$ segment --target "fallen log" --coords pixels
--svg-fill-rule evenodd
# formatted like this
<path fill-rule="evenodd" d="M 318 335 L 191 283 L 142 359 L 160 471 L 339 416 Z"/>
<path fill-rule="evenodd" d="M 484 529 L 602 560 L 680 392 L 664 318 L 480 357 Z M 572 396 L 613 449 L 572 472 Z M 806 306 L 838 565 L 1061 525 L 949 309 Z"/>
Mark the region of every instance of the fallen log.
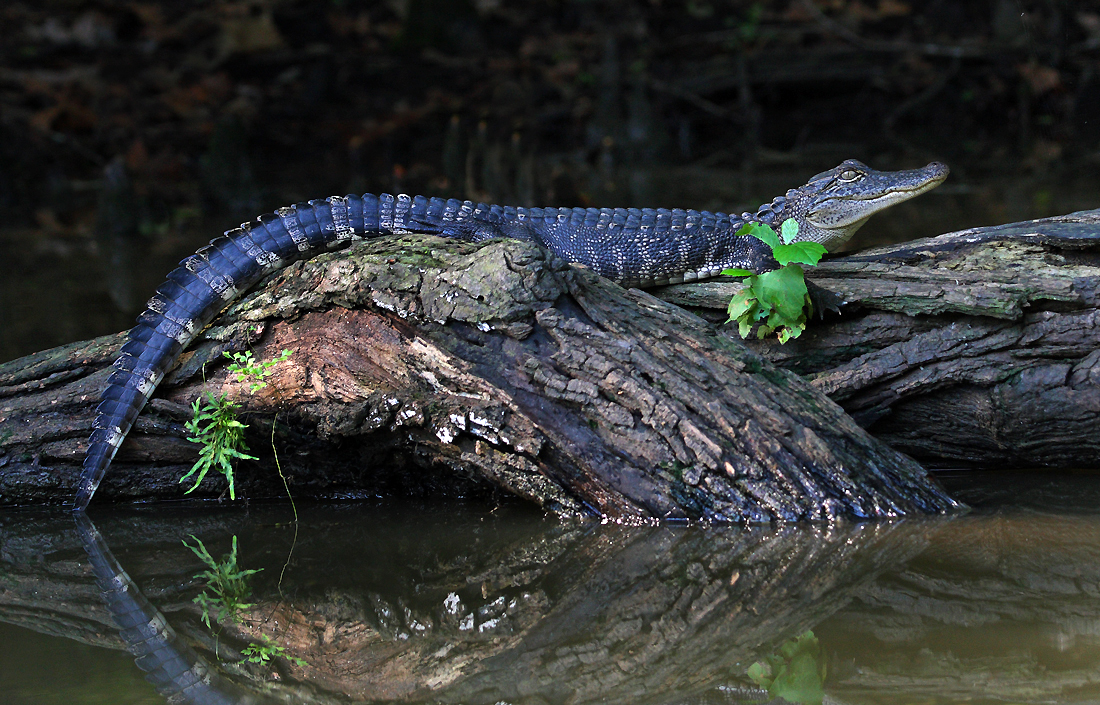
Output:
<path fill-rule="evenodd" d="M 798 372 L 840 404 L 873 435 L 930 467 L 1015 468 L 1100 468 L 1100 209 L 1050 218 L 957 232 L 825 261 L 807 277 L 845 302 L 841 315 L 812 325 L 802 337 L 782 347 L 772 341 L 752 341 L 749 347 L 778 365 Z M 715 318 L 740 286 L 731 282 L 710 282 L 656 291 L 657 295 Z"/>
<path fill-rule="evenodd" d="M 435 495 L 495 491 L 520 496 L 561 515 L 587 514 L 628 521 L 695 518 L 719 521 L 828 520 L 949 511 L 958 507 L 915 462 L 872 438 L 837 406 L 795 373 L 779 369 L 697 317 L 639 290 L 625 290 L 522 241 L 470 243 L 427 237 L 399 236 L 373 240 L 285 268 L 215 321 L 161 386 L 122 448 L 100 493 L 119 500 L 179 497 L 178 480 L 197 455 L 183 426 L 193 400 L 207 390 L 243 403 L 251 447 L 263 457 L 277 450 L 286 486 L 272 468 L 241 464 L 237 483 L 244 496 L 358 496 L 392 491 Z M 0 367 L 0 503 L 65 502 L 73 493 L 96 399 L 123 338 L 110 336 L 29 356 Z M 289 348 L 293 356 L 275 368 L 269 386 L 255 394 L 226 374 L 222 352 L 247 349 L 266 360 Z M 225 485 L 206 480 L 207 495 L 223 491 Z"/>

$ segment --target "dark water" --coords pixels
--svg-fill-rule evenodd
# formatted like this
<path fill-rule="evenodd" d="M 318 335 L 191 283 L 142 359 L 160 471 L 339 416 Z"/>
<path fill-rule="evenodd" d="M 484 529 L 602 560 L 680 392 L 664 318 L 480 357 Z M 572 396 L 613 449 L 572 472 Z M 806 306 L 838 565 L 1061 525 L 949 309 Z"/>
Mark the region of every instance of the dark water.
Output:
<path fill-rule="evenodd" d="M 976 508 L 969 516 L 834 527 L 635 527 L 555 523 L 519 506 L 338 504 L 302 506 L 296 537 L 289 506 L 128 508 L 90 513 L 106 550 L 185 643 L 216 673 L 225 690 L 242 689 L 267 702 L 405 701 L 471 703 L 611 703 L 748 702 L 768 698 L 749 675 L 754 664 L 784 658 L 823 682 L 824 703 L 1087 703 L 1100 701 L 1100 474 L 989 474 L 945 476 L 949 488 Z M 163 703 L 132 662 L 95 585 L 80 532 L 67 514 L 9 511 L 0 516 L 0 703 Z M 217 638 L 203 626 L 192 599 L 202 589 L 200 561 L 180 541 L 200 538 L 216 558 L 227 552 L 237 536 L 240 568 L 259 569 L 242 625 L 225 622 Z M 307 666 L 276 659 L 276 667 L 239 666 L 241 648 L 269 635 Z"/>

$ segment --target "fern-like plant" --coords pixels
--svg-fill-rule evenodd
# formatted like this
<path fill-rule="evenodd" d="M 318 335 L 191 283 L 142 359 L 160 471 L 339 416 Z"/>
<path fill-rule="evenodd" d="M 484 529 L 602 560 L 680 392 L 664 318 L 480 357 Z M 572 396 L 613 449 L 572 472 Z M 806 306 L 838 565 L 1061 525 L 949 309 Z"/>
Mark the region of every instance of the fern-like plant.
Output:
<path fill-rule="evenodd" d="M 223 352 L 223 356 L 233 361 L 226 370 L 231 374 L 235 375 L 238 382 L 249 381 L 249 390 L 251 394 L 267 386 L 265 379 L 273 373 L 272 368 L 279 363 L 285 361 L 293 354 L 291 350 L 283 349 L 279 356 L 269 360 L 256 360 L 251 350 L 237 353 Z"/>
<path fill-rule="evenodd" d="M 282 658 L 298 666 L 308 666 L 308 662 L 300 658 L 287 654 L 284 647 L 277 645 L 268 635 L 261 635 L 263 644 L 251 644 L 240 651 L 247 663 L 262 664 L 268 662 L 273 658 Z"/>
<path fill-rule="evenodd" d="M 207 391 L 192 404 L 193 417 L 184 426 L 190 433 L 188 440 L 201 445 L 199 458 L 187 474 L 180 479 L 181 483 L 197 473 L 197 477 L 193 485 L 185 494 L 192 492 L 199 486 L 209 470 L 216 468 L 228 479 L 231 500 L 235 498 L 233 459 L 243 459 L 256 460 L 257 458 L 244 452 L 248 450 L 244 437 L 244 430 L 248 427 L 237 419 L 238 405 L 228 399 L 226 394 L 218 397 Z"/>

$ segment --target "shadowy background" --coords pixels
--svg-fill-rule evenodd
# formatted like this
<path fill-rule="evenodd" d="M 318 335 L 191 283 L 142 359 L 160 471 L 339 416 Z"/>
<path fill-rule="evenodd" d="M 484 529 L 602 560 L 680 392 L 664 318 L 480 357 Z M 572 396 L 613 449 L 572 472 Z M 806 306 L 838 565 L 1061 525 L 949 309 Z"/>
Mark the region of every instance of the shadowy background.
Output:
<path fill-rule="evenodd" d="M 849 157 L 887 171 L 945 160 L 954 172 L 945 187 L 875 218 L 853 247 L 1100 206 L 1100 3 L 1059 0 L 764 0 L 756 3 L 695 0 L 550 0 L 228 1 L 5 1 L 0 14 L 0 362 L 58 344 L 124 329 L 178 259 L 242 220 L 295 201 L 351 192 L 409 192 L 524 205 L 691 207 L 732 212 L 747 211 Z"/>

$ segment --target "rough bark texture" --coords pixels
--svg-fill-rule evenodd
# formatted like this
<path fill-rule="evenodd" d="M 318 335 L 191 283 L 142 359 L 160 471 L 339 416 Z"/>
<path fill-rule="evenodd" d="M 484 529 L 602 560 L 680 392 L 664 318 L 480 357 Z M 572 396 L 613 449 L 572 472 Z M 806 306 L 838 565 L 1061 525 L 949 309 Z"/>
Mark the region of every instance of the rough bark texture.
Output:
<path fill-rule="evenodd" d="M 1010 467 L 1097 467 L 1100 462 L 1100 276 L 1100 211 L 1088 211 L 1058 217 L 959 232 L 830 260 L 810 272 L 809 279 L 845 301 L 841 316 L 814 323 L 801 338 L 784 346 L 768 341 L 750 343 L 751 348 L 779 365 L 807 376 L 879 439 L 931 466 Z M 687 287 L 669 287 L 656 293 L 663 298 L 704 311 L 724 310 L 737 284 L 713 282 Z"/>
<path fill-rule="evenodd" d="M 955 505 L 916 463 L 869 437 L 842 410 L 797 375 L 774 367 L 691 314 L 637 290 L 626 291 L 586 271 L 573 269 L 530 244 L 509 241 L 473 244 L 430 238 L 384 238 L 292 266 L 271 278 L 261 290 L 230 308 L 182 359 L 124 445 L 100 493 L 103 499 L 178 496 L 175 480 L 194 458 L 195 448 L 182 438 L 188 403 L 203 390 L 223 391 L 246 405 L 254 450 L 270 444 L 272 418 L 278 417 L 274 438 L 294 496 L 373 492 L 392 488 L 433 494 L 493 487 L 563 514 L 592 513 L 619 519 L 695 517 L 735 521 L 821 519 L 946 511 Z M 121 338 L 116 336 L 43 353 L 0 367 L 0 434 L 3 502 L 64 501 L 72 492 L 92 406 Z M 245 385 L 227 379 L 220 352 L 248 345 L 264 360 L 290 348 L 295 355 L 278 366 L 269 386 L 250 397 Z M 240 476 L 246 496 L 277 495 L 284 491 L 274 472 L 262 478 L 244 468 Z"/>

